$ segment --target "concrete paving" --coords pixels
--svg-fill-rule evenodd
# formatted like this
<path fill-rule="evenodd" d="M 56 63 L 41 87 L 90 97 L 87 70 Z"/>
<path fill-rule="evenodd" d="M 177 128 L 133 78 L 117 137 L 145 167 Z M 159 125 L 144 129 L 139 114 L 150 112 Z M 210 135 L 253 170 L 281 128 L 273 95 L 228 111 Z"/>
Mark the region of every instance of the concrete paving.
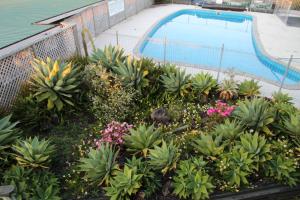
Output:
<path fill-rule="evenodd" d="M 196 9 L 202 9 L 196 6 L 188 5 L 169 4 L 167 5 L 154 6 L 144 10 L 137 14 L 112 27 L 101 34 L 94 40 L 95 46 L 98 48 L 104 48 L 105 46 L 110 44 L 115 45 L 119 45 L 124 48 L 127 54 L 134 54 L 134 50 L 136 46 L 147 32 L 150 30 L 153 25 L 163 18 L 176 11 L 189 8 Z M 275 15 L 260 13 L 249 13 L 257 18 L 257 30 L 263 47 L 268 54 L 275 58 L 288 58 L 292 53 L 296 58 L 300 58 L 300 32 L 300 28 L 290 27 L 283 24 Z M 264 96 L 270 97 L 273 92 L 278 91 L 278 87 L 272 84 L 260 81 L 262 86 L 261 91 Z M 300 108 L 300 90 L 289 90 L 283 89 L 282 91 L 290 94 L 294 99 L 296 106 Z M 200 71 L 208 71 L 208 70 L 203 70 L 198 68 L 186 67 L 187 72 L 194 74 Z M 236 75 L 235 78 L 238 82 L 248 78 L 240 75 Z M 300 59 L 292 65 L 300 68 Z M 221 72 L 220 80 L 227 76 Z M 216 75 L 216 72 L 209 70 L 210 73 Z M 283 61 L 287 61 L 287 59 L 280 59 Z"/>

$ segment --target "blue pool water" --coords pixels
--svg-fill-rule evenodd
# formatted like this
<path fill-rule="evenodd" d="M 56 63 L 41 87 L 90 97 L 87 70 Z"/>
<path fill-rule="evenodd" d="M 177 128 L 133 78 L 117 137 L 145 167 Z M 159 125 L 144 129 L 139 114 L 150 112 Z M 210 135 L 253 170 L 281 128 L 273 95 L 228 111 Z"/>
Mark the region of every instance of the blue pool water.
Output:
<path fill-rule="evenodd" d="M 262 53 L 252 33 L 252 17 L 244 14 L 231 12 L 220 12 L 209 10 L 181 10 L 167 17 L 159 22 L 149 33 L 139 49 L 140 53 L 144 56 L 153 58 L 159 60 L 164 60 L 177 63 L 183 63 L 208 67 L 216 69 L 220 64 L 221 47 L 224 45 L 224 51 L 221 63 L 222 70 L 233 69 L 237 71 L 264 78 L 273 82 L 280 82 L 285 71 L 285 67 L 279 63 L 272 60 Z M 292 85 L 300 83 L 300 73 L 291 69 L 285 81 L 285 85 Z"/>

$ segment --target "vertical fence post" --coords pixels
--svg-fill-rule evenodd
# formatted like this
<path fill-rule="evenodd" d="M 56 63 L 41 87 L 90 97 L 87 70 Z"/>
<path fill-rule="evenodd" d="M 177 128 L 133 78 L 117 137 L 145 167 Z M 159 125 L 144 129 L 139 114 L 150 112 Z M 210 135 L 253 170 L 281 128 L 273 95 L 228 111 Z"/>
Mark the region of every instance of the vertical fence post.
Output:
<path fill-rule="evenodd" d="M 289 69 L 292 61 L 293 59 L 293 55 L 291 55 L 289 60 L 288 63 L 288 64 L 283 77 L 282 78 L 282 79 L 278 93 L 279 92 L 280 92 L 284 84 L 284 82 L 288 74 Z"/>
<path fill-rule="evenodd" d="M 220 55 L 220 57 L 218 69 L 217 77 L 217 81 L 218 83 L 219 79 L 221 68 L 223 56 L 224 50 L 224 44 L 222 44 Z"/>
<path fill-rule="evenodd" d="M 118 47 L 119 45 L 119 34 L 117 30 L 116 32 L 116 41 Z"/>
<path fill-rule="evenodd" d="M 164 45 L 163 52 L 164 50 L 163 54 L 164 52 L 163 59 L 164 66 L 166 63 L 166 52 L 167 44 L 167 40 L 165 36 L 164 40 L 164 44 L 163 42 Z"/>

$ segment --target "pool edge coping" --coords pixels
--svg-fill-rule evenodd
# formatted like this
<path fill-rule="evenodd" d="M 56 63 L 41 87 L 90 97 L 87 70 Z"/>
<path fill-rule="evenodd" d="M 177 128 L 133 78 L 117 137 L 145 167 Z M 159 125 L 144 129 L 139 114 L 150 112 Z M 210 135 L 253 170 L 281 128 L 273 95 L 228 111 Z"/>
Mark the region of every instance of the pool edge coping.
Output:
<path fill-rule="evenodd" d="M 177 10 L 165 15 L 161 18 L 155 21 L 148 29 L 138 41 L 138 43 L 134 46 L 133 53 L 134 56 L 140 58 L 145 57 L 141 54 L 140 49 L 141 46 L 146 39 L 149 34 L 160 22 L 161 21 L 174 14 L 182 10 L 214 10 L 212 9 L 204 9 L 200 7 L 196 6 L 194 7 L 196 8 L 184 8 Z M 259 35 L 257 22 L 257 18 L 256 16 L 251 14 L 251 12 L 243 12 L 244 14 L 252 17 L 253 25 L 252 33 L 256 43 L 257 47 L 261 52 L 264 55 L 270 59 L 270 60 L 275 61 L 282 65 L 286 68 L 286 64 L 278 60 L 267 52 L 262 44 L 261 39 Z M 250 73 L 240 71 L 235 69 L 234 72 L 236 75 L 243 76 L 246 78 L 250 78 L 254 79 L 274 85 L 278 87 L 280 87 L 281 83 L 280 83 L 270 80 L 265 79 L 265 78 L 250 74 Z M 172 63 L 180 66 L 196 68 L 211 71 L 219 71 L 215 68 L 217 67 L 212 67 L 208 68 L 208 66 L 202 65 L 191 64 L 178 62 L 166 62 L 168 63 Z M 284 85 L 284 83 L 282 87 L 283 89 L 292 90 L 300 90 L 300 83 L 293 85 Z M 297 69 L 290 65 L 290 69 L 294 70 L 300 74 L 300 70 Z M 161 60 L 155 59 L 150 57 L 148 57 L 157 62 L 161 62 Z M 229 11 L 223 11 L 222 9 L 222 12 L 232 13 L 236 13 L 237 12 Z M 220 70 L 222 73 L 226 73 L 228 70 L 224 70 Z"/>

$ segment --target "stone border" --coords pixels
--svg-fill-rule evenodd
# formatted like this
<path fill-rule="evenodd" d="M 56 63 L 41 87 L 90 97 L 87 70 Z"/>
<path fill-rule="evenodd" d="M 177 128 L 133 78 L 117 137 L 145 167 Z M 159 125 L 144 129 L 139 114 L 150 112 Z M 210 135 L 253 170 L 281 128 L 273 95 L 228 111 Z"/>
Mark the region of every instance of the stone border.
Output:
<path fill-rule="evenodd" d="M 148 36 L 155 27 L 162 21 L 168 17 L 182 10 L 193 10 L 185 8 L 183 9 L 178 10 L 166 15 L 160 19 L 155 22 L 144 34 L 139 40 L 138 42 L 135 46 L 133 50 L 133 55 L 139 58 L 145 57 L 141 54 L 140 50 L 141 46 L 144 42 L 144 41 L 148 39 Z M 252 41 L 254 38 L 258 49 L 263 54 L 270 59 L 270 60 L 275 61 L 284 66 L 287 65 L 282 62 L 278 61 L 273 57 L 266 52 L 261 42 L 261 40 L 259 36 L 257 25 L 257 20 L 256 16 L 252 15 L 251 14 L 251 13 L 244 14 L 252 17 L 253 26 L 252 24 Z M 234 69 L 234 73 L 237 75 L 244 76 L 245 78 L 249 78 L 256 79 L 263 82 L 269 83 L 276 86 L 280 87 L 281 83 L 263 78 L 263 77 L 256 76 L 249 73 L 243 72 L 239 70 Z M 169 62 L 177 65 L 182 66 L 190 67 L 200 69 L 212 71 L 218 71 L 218 68 L 216 67 L 207 66 L 203 65 L 190 64 L 179 62 Z M 283 87 L 282 88 L 290 90 L 300 90 L 300 82 L 299 84 L 291 85 L 283 85 Z M 203 9 L 197 6 L 194 10 L 211 10 L 209 9 Z M 300 71 L 291 66 L 290 69 L 300 73 Z M 162 62 L 162 60 L 150 58 L 157 62 Z M 234 13 L 236 12 L 228 11 L 221 11 L 224 12 L 230 13 Z M 225 70 L 221 69 L 223 73 L 227 72 L 229 70 Z"/>

